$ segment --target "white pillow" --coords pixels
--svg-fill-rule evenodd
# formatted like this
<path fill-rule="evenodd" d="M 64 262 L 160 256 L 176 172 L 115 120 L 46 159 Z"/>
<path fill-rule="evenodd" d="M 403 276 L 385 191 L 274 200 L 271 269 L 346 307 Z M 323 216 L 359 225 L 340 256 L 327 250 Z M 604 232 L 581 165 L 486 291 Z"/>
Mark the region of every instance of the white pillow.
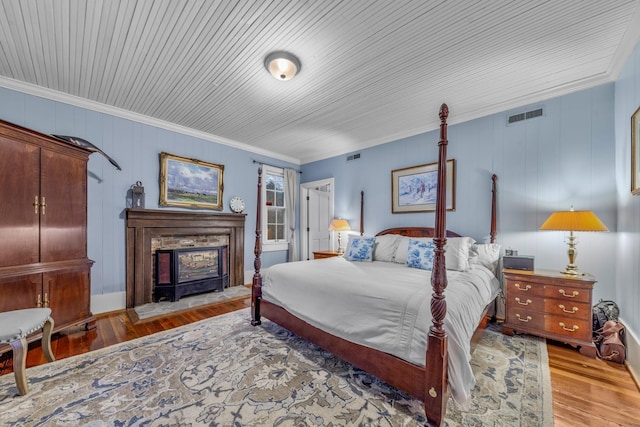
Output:
<path fill-rule="evenodd" d="M 470 265 L 469 261 L 471 248 L 475 241 L 472 237 L 448 237 L 445 247 L 445 261 L 447 270 L 463 271 L 467 271 L 470 269 Z"/>
<path fill-rule="evenodd" d="M 477 264 L 486 267 L 497 275 L 497 271 L 500 257 L 501 245 L 495 243 L 491 244 L 472 244 L 471 251 L 470 264 Z"/>
<path fill-rule="evenodd" d="M 393 234 L 389 234 L 375 237 L 376 242 L 373 257 L 374 260 L 377 261 L 394 262 L 393 261 L 401 236 Z"/>

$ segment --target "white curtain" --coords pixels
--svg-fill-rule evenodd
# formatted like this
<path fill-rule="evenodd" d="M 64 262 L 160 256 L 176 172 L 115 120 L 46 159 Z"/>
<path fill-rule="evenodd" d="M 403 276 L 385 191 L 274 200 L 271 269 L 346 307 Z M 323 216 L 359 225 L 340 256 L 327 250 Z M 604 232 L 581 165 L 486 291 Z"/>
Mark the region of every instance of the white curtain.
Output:
<path fill-rule="evenodd" d="M 297 182 L 297 171 L 290 169 L 284 169 L 285 176 L 284 185 L 285 189 L 286 205 L 286 220 L 290 231 L 288 251 L 288 260 L 289 262 L 298 260 L 297 246 L 295 237 L 296 223 L 296 216 L 295 216 L 297 200 L 298 199 L 297 194 L 298 189 Z"/>

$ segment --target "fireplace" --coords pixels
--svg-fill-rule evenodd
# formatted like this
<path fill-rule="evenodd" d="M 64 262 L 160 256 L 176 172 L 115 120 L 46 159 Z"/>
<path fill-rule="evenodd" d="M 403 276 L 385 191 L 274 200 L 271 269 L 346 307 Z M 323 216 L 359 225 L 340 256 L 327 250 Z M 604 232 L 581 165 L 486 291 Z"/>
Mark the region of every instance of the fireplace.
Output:
<path fill-rule="evenodd" d="M 218 247 L 206 247 L 175 249 L 160 249 L 156 251 L 155 274 L 154 280 L 153 301 L 157 302 L 164 298 L 168 298 L 173 302 L 177 301 L 183 296 L 212 291 L 222 292 L 228 285 L 228 247 L 223 245 Z"/>
<path fill-rule="evenodd" d="M 244 229 L 246 215 L 242 214 L 142 209 L 126 209 L 126 305 L 129 309 L 152 302 L 155 280 L 156 250 L 192 249 L 227 246 L 228 250 L 228 264 L 228 286 L 239 286 L 244 284 Z"/>

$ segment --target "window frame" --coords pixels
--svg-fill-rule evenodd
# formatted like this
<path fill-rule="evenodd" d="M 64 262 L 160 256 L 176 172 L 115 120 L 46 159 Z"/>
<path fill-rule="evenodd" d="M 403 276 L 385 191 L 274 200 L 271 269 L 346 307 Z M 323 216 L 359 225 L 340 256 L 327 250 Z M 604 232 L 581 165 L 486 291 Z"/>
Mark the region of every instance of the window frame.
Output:
<path fill-rule="evenodd" d="M 261 188 L 262 210 L 261 208 L 262 238 L 262 252 L 279 251 L 283 251 L 288 250 L 289 246 L 288 235 L 288 226 L 286 216 L 284 213 L 284 239 L 280 240 L 268 240 L 268 212 L 271 207 L 267 205 L 267 175 L 275 175 L 283 177 L 283 206 L 278 208 L 286 212 L 287 207 L 286 202 L 286 190 L 284 184 L 284 179 L 286 179 L 283 168 L 279 168 L 267 165 L 263 165 L 263 168 Z"/>

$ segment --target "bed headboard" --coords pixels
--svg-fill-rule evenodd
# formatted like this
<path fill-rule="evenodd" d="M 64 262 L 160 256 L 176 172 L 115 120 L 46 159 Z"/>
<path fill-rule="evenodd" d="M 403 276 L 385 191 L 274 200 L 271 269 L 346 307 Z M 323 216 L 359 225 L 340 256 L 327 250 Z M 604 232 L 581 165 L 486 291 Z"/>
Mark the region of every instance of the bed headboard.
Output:
<path fill-rule="evenodd" d="M 383 230 L 377 233 L 376 236 L 384 235 L 389 234 L 398 234 L 403 236 L 412 237 L 435 237 L 435 229 L 431 227 L 400 227 L 398 228 L 391 228 Z M 459 234 L 449 230 L 446 230 L 446 237 L 461 237 Z"/>

